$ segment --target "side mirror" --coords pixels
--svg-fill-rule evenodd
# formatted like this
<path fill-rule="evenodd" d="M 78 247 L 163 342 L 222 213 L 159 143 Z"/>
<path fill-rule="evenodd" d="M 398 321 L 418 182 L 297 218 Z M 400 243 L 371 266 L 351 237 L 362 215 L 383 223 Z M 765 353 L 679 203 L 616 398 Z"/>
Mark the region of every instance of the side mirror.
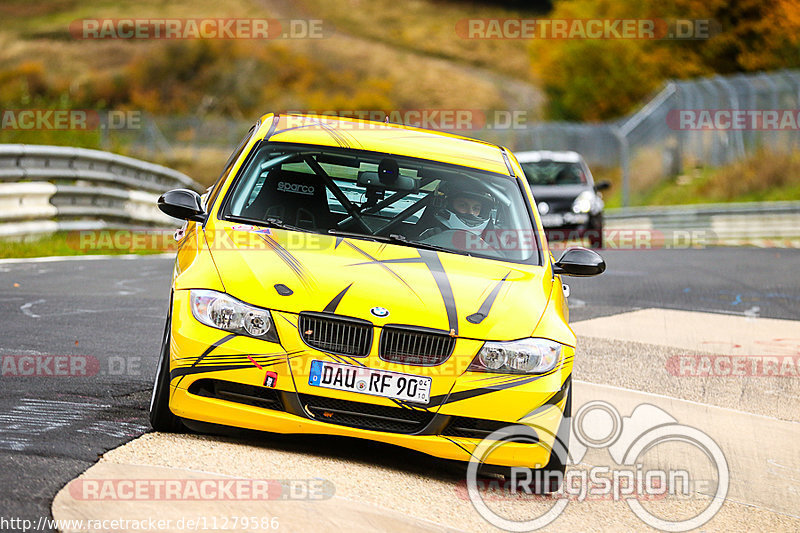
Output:
<path fill-rule="evenodd" d="M 604 272 L 606 267 L 604 260 L 597 252 L 581 247 L 573 247 L 568 249 L 562 254 L 560 258 L 553 266 L 554 274 L 560 274 L 579 277 L 586 277 L 598 275 Z"/>
<path fill-rule="evenodd" d="M 202 202 L 201 197 L 197 192 L 187 189 L 174 189 L 163 194 L 158 200 L 157 204 L 160 210 L 166 214 L 174 218 L 198 222 L 205 221 L 206 216 L 202 207 Z"/>
<path fill-rule="evenodd" d="M 594 189 L 597 193 L 598 192 L 609 189 L 611 186 L 611 182 L 608 180 L 601 180 L 603 181 L 598 182 L 594 185 Z"/>

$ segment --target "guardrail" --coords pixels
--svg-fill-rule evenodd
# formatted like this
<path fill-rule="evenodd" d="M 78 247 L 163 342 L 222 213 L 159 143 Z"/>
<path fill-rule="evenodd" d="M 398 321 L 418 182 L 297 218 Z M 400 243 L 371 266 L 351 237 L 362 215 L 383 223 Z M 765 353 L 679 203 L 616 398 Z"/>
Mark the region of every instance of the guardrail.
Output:
<path fill-rule="evenodd" d="M 605 210 L 606 230 L 654 230 L 683 239 L 695 239 L 699 245 L 747 245 L 785 247 L 800 247 L 800 201 L 781 201 L 777 202 L 761 202 L 651 207 L 634 207 Z"/>
<path fill-rule="evenodd" d="M 201 192 L 203 187 L 186 175 L 169 168 L 128 157 L 101 151 L 78 148 L 40 145 L 0 144 L 0 237 L 7 237 L 75 229 L 95 229 L 107 227 L 176 226 L 176 221 L 160 212 L 155 205 L 158 195 L 172 188 L 188 188 Z"/>

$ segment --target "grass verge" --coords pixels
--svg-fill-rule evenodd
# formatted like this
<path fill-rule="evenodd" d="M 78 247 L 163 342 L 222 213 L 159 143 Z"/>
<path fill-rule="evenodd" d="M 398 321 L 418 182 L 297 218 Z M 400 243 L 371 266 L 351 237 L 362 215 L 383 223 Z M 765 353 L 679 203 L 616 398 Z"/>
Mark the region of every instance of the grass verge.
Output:
<path fill-rule="evenodd" d="M 637 190 L 636 182 L 631 185 L 631 205 L 638 206 L 653 205 L 657 206 L 714 203 L 800 200 L 800 152 L 779 153 L 762 150 L 743 160 L 718 168 L 703 167 L 693 168 L 678 176 L 664 179 L 644 190 Z M 606 196 L 606 206 L 610 208 L 621 207 L 621 178 L 619 169 L 599 169 L 592 169 L 596 180 L 605 179 L 612 181 L 612 189 Z"/>
<path fill-rule="evenodd" d="M 128 254 L 149 255 L 175 251 L 145 246 L 137 246 L 135 241 L 131 240 L 131 231 L 122 230 L 117 235 L 113 229 L 88 232 L 95 239 L 81 242 L 81 232 L 76 231 L 62 232 L 39 236 L 28 236 L 17 239 L 0 239 L 0 259 L 17 258 L 27 258 L 51 256 L 108 255 L 123 255 Z"/>

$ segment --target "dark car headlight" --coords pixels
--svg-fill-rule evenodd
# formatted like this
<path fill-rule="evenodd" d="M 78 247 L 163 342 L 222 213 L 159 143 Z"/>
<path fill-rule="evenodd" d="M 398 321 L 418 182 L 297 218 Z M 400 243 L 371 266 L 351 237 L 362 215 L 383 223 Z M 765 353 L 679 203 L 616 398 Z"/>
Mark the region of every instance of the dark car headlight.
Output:
<path fill-rule="evenodd" d="M 227 294 L 211 290 L 195 289 L 190 291 L 191 308 L 193 316 L 200 322 L 211 327 L 238 334 L 275 342 L 279 342 L 270 311 L 249 305 Z"/>
<path fill-rule="evenodd" d="M 555 368 L 561 358 L 562 344 L 547 339 L 537 338 L 527 338 L 521 340 L 497 342 L 491 341 L 486 342 L 472 362 L 468 370 L 498 373 L 522 373 L 539 374 L 547 372 Z"/>
<path fill-rule="evenodd" d="M 590 191 L 583 191 L 577 196 L 572 205 L 572 211 L 577 214 L 584 213 L 589 213 L 595 209 L 596 199 L 596 195 Z"/>

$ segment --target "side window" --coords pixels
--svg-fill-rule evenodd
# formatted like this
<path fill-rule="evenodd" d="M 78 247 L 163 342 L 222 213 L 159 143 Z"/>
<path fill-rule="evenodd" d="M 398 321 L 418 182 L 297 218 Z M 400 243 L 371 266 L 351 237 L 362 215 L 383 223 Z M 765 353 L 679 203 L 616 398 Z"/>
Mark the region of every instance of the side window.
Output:
<path fill-rule="evenodd" d="M 208 211 L 213 205 L 226 178 L 235 162 L 237 161 L 245 147 L 256 130 L 257 123 L 249 130 L 247 134 L 233 152 L 226 163 L 223 171 L 209 192 L 206 203 L 206 211 Z"/>

